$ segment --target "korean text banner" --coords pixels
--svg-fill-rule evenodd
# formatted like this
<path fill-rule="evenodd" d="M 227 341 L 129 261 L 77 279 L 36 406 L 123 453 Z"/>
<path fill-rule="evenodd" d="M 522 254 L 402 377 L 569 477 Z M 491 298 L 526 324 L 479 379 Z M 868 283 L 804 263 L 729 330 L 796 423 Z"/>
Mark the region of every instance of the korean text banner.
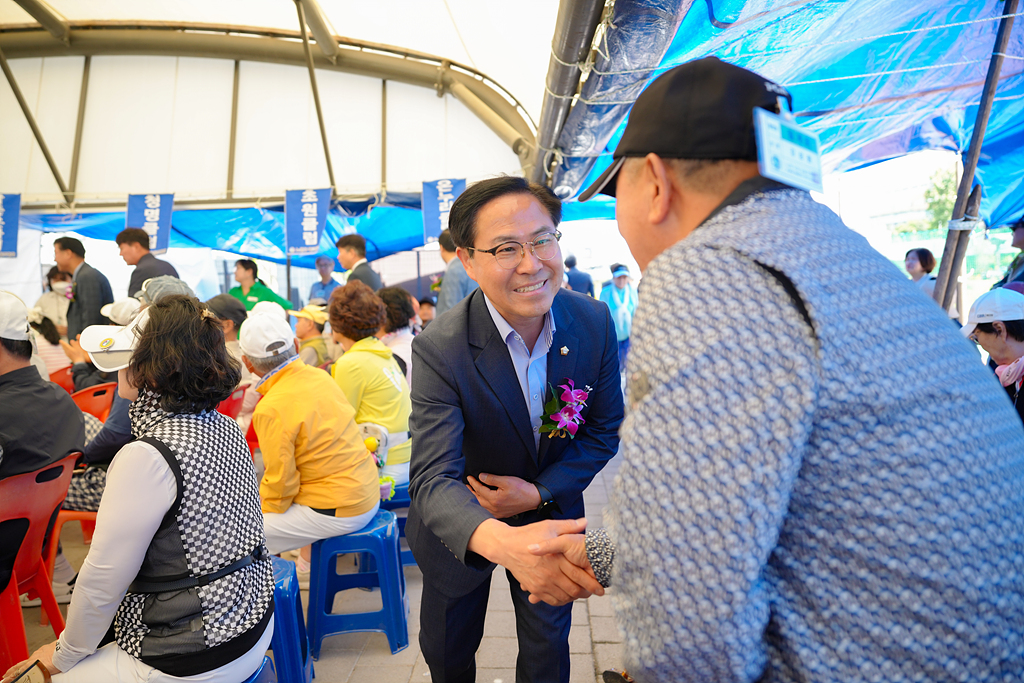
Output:
<path fill-rule="evenodd" d="M 166 252 L 170 242 L 171 219 L 173 210 L 173 194 L 129 194 L 126 215 L 126 228 L 140 228 L 146 231 L 150 239 L 150 251 L 155 254 L 162 254 Z"/>
<path fill-rule="evenodd" d="M 17 257 L 19 217 L 20 213 L 20 194 L 1 194 L 0 199 L 0 257 Z"/>
<path fill-rule="evenodd" d="M 442 179 L 423 183 L 422 200 L 422 208 L 424 231 L 424 243 L 437 241 L 441 232 L 447 228 L 450 208 L 456 198 L 465 190 L 466 184 L 465 179 Z"/>
<path fill-rule="evenodd" d="M 319 250 L 319 243 L 325 227 L 330 206 L 331 188 L 324 189 L 287 190 L 285 200 L 285 238 L 287 256 L 316 254 Z"/>

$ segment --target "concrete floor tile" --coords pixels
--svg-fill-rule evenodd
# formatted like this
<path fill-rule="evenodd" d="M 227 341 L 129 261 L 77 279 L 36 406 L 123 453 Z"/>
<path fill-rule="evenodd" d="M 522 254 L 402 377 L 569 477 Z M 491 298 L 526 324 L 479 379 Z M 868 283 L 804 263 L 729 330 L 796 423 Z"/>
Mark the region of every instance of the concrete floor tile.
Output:
<path fill-rule="evenodd" d="M 518 656 L 518 642 L 516 638 L 484 637 L 478 650 L 476 660 L 478 668 L 515 668 L 516 660 Z"/>
<path fill-rule="evenodd" d="M 571 620 L 571 624 L 576 625 L 584 625 L 589 624 L 589 617 L 588 600 L 578 600 L 573 603 Z"/>
<path fill-rule="evenodd" d="M 369 638 L 359 658 L 358 666 L 380 666 L 384 667 L 395 666 L 414 665 L 420 652 L 418 639 L 410 638 L 409 646 L 395 654 L 391 654 L 391 649 L 386 635 L 382 633 L 369 633 Z"/>
<path fill-rule="evenodd" d="M 476 679 L 477 683 L 515 683 L 516 677 L 514 668 L 477 668 Z"/>
<path fill-rule="evenodd" d="M 592 616 L 590 620 L 592 638 L 594 643 L 619 643 L 623 642 L 623 638 L 618 628 L 614 617 Z"/>
<path fill-rule="evenodd" d="M 494 637 L 517 638 L 516 621 L 514 612 L 508 611 L 502 611 L 488 610 L 484 627 L 484 637 Z"/>
<path fill-rule="evenodd" d="M 346 683 L 359 659 L 359 650 L 346 650 L 330 649 L 328 646 L 329 640 L 324 643 L 320 658 L 313 663 L 316 683 Z"/>
<path fill-rule="evenodd" d="M 588 654 L 592 653 L 592 644 L 590 628 L 585 625 L 576 625 L 570 627 L 569 644 L 570 653 L 575 654 Z"/>
<path fill-rule="evenodd" d="M 322 652 L 335 651 L 354 651 L 358 654 L 363 650 L 369 639 L 370 633 L 364 632 L 355 632 L 351 633 L 344 633 L 328 636 L 322 641 Z"/>
<path fill-rule="evenodd" d="M 589 654 L 570 654 L 570 683 L 588 683 L 594 678 L 595 672 L 595 666 L 593 656 Z"/>
<path fill-rule="evenodd" d="M 622 670 L 623 652 L 623 644 L 603 643 L 594 644 L 594 652 L 597 668 L 597 670 L 602 672 L 609 669 Z"/>
<path fill-rule="evenodd" d="M 611 602 L 611 598 L 608 592 L 603 596 L 593 596 L 588 599 L 588 605 L 589 613 L 591 617 L 599 616 L 608 617 L 614 616 Z"/>
<path fill-rule="evenodd" d="M 368 667 L 358 666 L 351 673 L 348 683 L 409 683 L 412 677 L 413 665 L 406 666 L 372 666 Z M 319 683 L 319 678 L 315 679 Z"/>

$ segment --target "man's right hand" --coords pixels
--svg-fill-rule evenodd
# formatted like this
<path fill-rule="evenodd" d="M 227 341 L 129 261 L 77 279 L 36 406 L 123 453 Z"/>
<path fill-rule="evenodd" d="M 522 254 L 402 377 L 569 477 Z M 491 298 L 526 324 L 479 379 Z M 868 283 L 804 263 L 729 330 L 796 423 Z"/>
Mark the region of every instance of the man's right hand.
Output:
<path fill-rule="evenodd" d="M 470 539 L 468 549 L 508 569 L 517 579 L 524 590 L 531 594 L 531 602 L 543 602 L 556 606 L 595 594 L 603 596 L 604 590 L 590 571 L 584 569 L 561 554 L 536 554 L 528 548 L 566 534 L 579 534 L 586 529 L 586 520 L 549 520 L 521 527 L 512 527 L 495 519 L 489 519 L 477 527 Z"/>

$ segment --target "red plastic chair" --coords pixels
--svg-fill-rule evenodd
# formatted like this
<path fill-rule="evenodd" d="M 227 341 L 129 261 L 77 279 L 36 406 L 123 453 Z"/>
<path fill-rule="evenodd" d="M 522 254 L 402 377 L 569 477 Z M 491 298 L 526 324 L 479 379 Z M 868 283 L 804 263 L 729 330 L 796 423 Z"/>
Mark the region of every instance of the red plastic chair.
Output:
<path fill-rule="evenodd" d="M 251 455 L 255 461 L 255 450 L 259 448 L 259 443 L 258 438 L 254 429 L 253 423 L 250 423 L 249 427 L 245 436 L 247 444 L 249 447 Z"/>
<path fill-rule="evenodd" d="M 74 384 L 73 380 L 72 365 L 65 368 L 54 372 L 50 374 L 50 380 L 63 388 L 70 394 L 74 394 Z"/>
<path fill-rule="evenodd" d="M 221 402 L 217 407 L 217 411 L 233 419 L 237 418 L 242 406 L 246 388 L 243 387 L 236 390 L 226 399 Z"/>
<path fill-rule="evenodd" d="M 117 382 L 110 382 L 97 385 L 72 393 L 72 398 L 76 404 L 82 411 L 93 415 L 103 422 L 107 419 L 117 390 Z"/>
<path fill-rule="evenodd" d="M 19 595 L 27 592 L 30 599 L 40 598 L 44 610 L 53 626 L 54 636 L 59 637 L 64 627 L 63 617 L 52 591 L 51 580 L 43 561 L 43 543 L 49 521 L 66 496 L 75 462 L 81 453 L 73 453 L 55 464 L 38 471 L 10 477 L 0 481 L 0 498 L 3 502 L 0 521 L 28 519 L 29 528 L 18 550 L 11 578 L 0 597 L 0 669 L 6 670 L 29 656 Z"/>

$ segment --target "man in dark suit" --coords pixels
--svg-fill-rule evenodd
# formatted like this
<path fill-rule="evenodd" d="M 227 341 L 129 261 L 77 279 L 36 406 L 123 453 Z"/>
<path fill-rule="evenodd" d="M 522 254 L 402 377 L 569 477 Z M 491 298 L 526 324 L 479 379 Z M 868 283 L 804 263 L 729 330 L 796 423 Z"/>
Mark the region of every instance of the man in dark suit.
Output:
<path fill-rule="evenodd" d="M 558 604 L 602 590 L 591 577 L 560 556 L 532 557 L 527 548 L 542 538 L 580 527 L 575 520 L 584 514 L 582 492 L 618 449 L 617 431 L 623 415 L 615 332 L 606 305 L 561 288 L 562 268 L 557 229 L 562 205 L 550 189 L 511 176 L 482 181 L 466 190 L 452 207 L 448 224 L 462 264 L 480 287 L 424 330 L 413 342 L 413 362 L 417 379 L 412 396 L 411 508 L 405 532 L 424 577 L 419 641 L 434 683 L 475 681 L 475 653 L 482 637 L 491 573 L 497 563 L 507 568 L 516 615 L 519 646 L 517 682 L 568 681 L 571 605 L 532 604 L 529 597 Z M 573 437 L 548 438 L 541 430 L 545 402 L 569 380 L 589 393 Z"/>
<path fill-rule="evenodd" d="M 348 280 L 357 280 L 366 284 L 375 292 L 382 287 L 382 282 L 380 277 L 369 265 L 366 258 L 366 242 L 363 236 L 356 234 L 349 234 L 341 237 L 336 243 L 339 253 L 338 260 L 344 270 L 349 271 Z"/>
<path fill-rule="evenodd" d="M 85 249 L 80 240 L 69 237 L 61 237 L 54 241 L 55 261 L 60 270 L 73 273 L 72 289 L 73 295 L 67 314 L 69 340 L 74 340 L 88 325 L 109 325 L 110 321 L 99 311 L 103 306 L 114 301 L 111 287 L 106 277 L 84 261 Z"/>
<path fill-rule="evenodd" d="M 145 230 L 138 228 L 126 228 L 116 236 L 115 241 L 119 248 L 120 254 L 128 266 L 135 266 L 130 279 L 128 290 L 128 296 L 133 297 L 141 291 L 143 283 L 149 279 L 160 276 L 171 276 L 178 279 L 178 274 L 175 268 L 168 262 L 158 259 L 150 253 L 150 236 Z"/>
<path fill-rule="evenodd" d="M 592 279 L 590 275 L 582 271 L 577 269 L 577 260 L 574 255 L 570 255 L 564 260 L 565 270 L 565 275 L 571 290 L 594 297 L 594 287 Z"/>

